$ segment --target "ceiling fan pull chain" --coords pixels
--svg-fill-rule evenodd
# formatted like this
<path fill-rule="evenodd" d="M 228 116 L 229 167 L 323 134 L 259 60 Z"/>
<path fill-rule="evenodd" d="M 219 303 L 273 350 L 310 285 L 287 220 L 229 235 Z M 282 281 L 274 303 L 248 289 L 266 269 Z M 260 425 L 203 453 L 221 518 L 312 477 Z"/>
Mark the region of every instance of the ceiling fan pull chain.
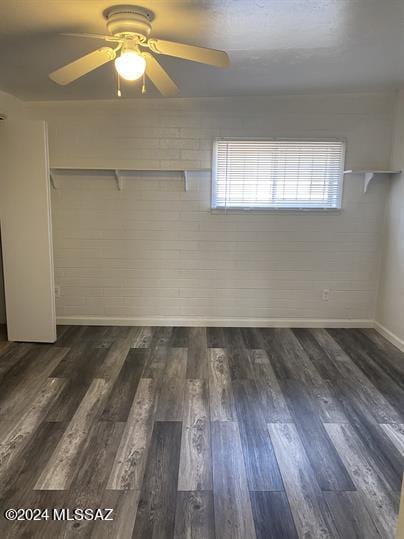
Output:
<path fill-rule="evenodd" d="M 118 72 L 117 75 L 117 96 L 120 97 L 122 96 L 121 90 L 120 77 Z"/>
<path fill-rule="evenodd" d="M 145 74 L 144 72 L 142 79 L 142 87 L 141 92 L 143 96 L 146 92 L 146 85 Z"/>

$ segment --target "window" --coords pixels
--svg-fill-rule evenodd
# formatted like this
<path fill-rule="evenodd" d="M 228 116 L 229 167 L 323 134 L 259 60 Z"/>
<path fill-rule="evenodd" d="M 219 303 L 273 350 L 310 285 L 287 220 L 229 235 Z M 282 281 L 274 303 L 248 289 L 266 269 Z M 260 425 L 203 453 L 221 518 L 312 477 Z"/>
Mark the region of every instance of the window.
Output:
<path fill-rule="evenodd" d="M 340 140 L 282 140 L 278 139 L 262 140 L 222 139 L 215 141 L 213 163 L 212 208 L 223 209 L 240 208 L 273 209 L 337 209 L 341 207 L 345 151 L 345 143 Z"/>

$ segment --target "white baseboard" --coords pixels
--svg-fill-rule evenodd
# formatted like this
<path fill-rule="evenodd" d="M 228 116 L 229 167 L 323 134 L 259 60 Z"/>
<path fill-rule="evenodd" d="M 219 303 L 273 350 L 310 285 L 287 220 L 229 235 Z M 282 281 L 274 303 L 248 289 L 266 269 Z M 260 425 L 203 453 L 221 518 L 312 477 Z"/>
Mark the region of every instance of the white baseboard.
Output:
<path fill-rule="evenodd" d="M 62 325 L 87 325 L 130 326 L 173 326 L 196 327 L 292 327 L 321 328 L 369 328 L 374 327 L 374 321 L 366 319 L 275 319 L 227 318 L 170 318 L 166 317 L 142 318 L 82 317 L 57 317 L 57 324 Z"/>
<path fill-rule="evenodd" d="M 404 352 L 404 340 L 401 339 L 388 329 L 378 322 L 376 320 L 374 323 L 374 328 L 383 336 L 390 342 L 399 349 Z"/>

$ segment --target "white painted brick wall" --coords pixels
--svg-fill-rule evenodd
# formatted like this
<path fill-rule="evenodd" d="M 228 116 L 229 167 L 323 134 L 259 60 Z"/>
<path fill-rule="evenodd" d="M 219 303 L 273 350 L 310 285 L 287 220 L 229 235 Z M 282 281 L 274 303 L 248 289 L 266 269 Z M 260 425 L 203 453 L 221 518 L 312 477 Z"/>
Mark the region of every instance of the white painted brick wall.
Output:
<path fill-rule="evenodd" d="M 118 191 L 112 177 L 91 177 L 82 173 L 62 179 L 61 188 L 52 194 L 56 279 L 62 290 L 62 297 L 56 301 L 58 317 L 88 317 L 117 319 L 178 320 L 182 322 L 240 319 L 240 324 L 249 319 L 373 319 L 374 315 L 380 260 L 380 237 L 387 180 L 376 181 L 365 196 L 361 177 L 347 176 L 345 183 L 342 213 L 210 213 L 210 183 L 206 177 L 192 180 L 189 192 L 184 192 L 182 178 L 167 179 L 160 173 L 146 173 L 126 181 L 124 191 Z M 215 136 L 242 136 L 343 137 L 347 139 L 347 168 L 387 167 L 390 153 L 393 95 L 382 93 L 258 98 L 151 100 L 112 102 L 37 103 L 31 106 L 32 113 L 49 120 L 51 163 L 55 166 L 75 166 L 153 168 L 161 171 L 210 166 L 212 141 Z M 330 301 L 322 301 L 323 288 L 331 289 Z"/>

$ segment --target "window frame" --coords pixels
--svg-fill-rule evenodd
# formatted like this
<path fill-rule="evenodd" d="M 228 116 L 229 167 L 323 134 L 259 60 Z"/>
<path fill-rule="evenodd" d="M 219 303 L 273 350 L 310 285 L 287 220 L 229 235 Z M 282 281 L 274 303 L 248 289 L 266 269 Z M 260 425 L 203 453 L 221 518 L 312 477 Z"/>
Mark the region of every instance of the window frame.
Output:
<path fill-rule="evenodd" d="M 344 179 L 344 170 L 346 170 L 347 142 L 346 138 L 342 137 L 243 137 L 216 137 L 213 142 L 211 184 L 211 200 L 210 209 L 212 213 L 234 212 L 299 212 L 331 212 L 338 213 L 342 211 L 343 207 L 344 187 L 345 183 Z M 233 207 L 219 206 L 215 206 L 216 178 L 217 150 L 217 143 L 223 141 L 255 141 L 316 142 L 340 142 L 343 146 L 343 167 L 341 181 L 341 189 L 337 207 L 332 208 L 328 207 L 287 206 L 281 207 L 273 206 L 269 207 L 247 206 L 237 206 Z"/>

